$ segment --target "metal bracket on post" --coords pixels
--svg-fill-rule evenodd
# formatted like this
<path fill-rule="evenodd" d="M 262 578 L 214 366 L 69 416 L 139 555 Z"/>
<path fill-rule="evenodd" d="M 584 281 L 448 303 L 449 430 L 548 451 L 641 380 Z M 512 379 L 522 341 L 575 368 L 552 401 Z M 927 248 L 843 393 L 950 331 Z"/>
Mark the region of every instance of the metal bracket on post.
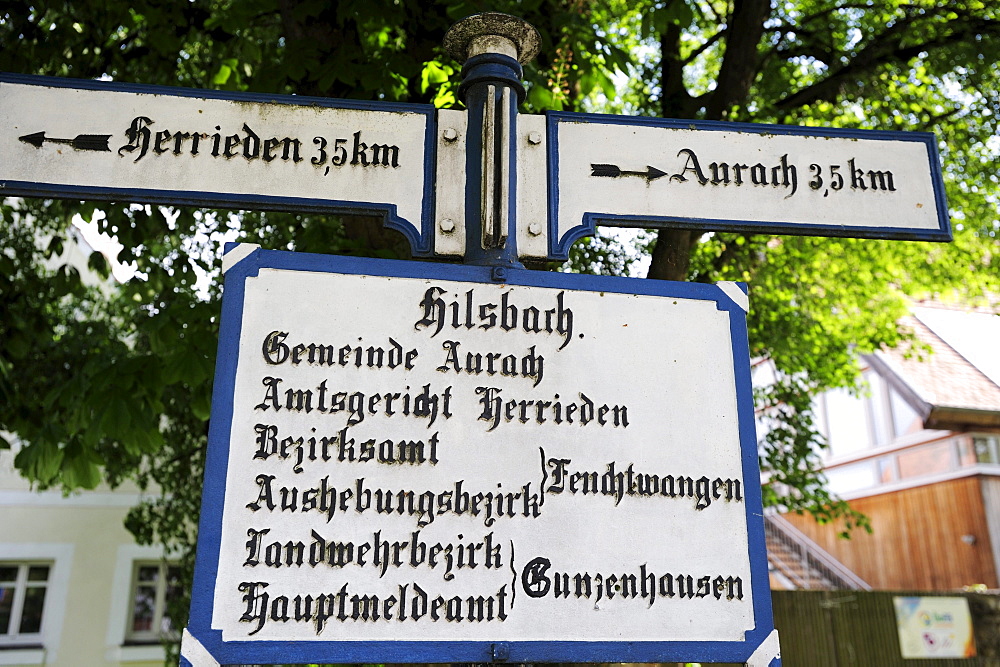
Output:
<path fill-rule="evenodd" d="M 434 250 L 436 255 L 459 257 L 464 255 L 466 244 L 465 158 L 466 152 L 467 116 L 465 110 L 438 109 L 438 128 L 435 179 L 435 202 Z"/>
<path fill-rule="evenodd" d="M 465 263 L 505 267 L 521 267 L 516 245 L 517 178 L 515 172 L 517 145 L 517 105 L 524 100 L 525 92 L 521 79 L 523 71 L 521 65 L 531 60 L 539 51 L 540 37 L 534 27 L 519 18 L 499 13 L 483 13 L 463 19 L 449 30 L 444 39 L 444 47 L 452 57 L 463 62 L 463 80 L 457 93 L 468 109 L 468 126 L 466 138 L 466 164 L 467 184 L 465 214 Z"/>
<path fill-rule="evenodd" d="M 518 117 L 517 209 L 517 246 L 520 258 L 550 259 L 548 219 L 547 215 L 548 197 L 547 132 L 545 115 L 525 115 Z"/>

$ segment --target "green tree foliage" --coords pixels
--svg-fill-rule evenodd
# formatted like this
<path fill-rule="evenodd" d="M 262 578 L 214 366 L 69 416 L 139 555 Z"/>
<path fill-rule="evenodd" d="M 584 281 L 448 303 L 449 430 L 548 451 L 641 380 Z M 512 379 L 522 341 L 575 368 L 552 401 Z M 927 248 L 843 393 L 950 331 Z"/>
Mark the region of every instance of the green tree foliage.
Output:
<path fill-rule="evenodd" d="M 823 489 L 808 395 L 830 387 L 855 385 L 855 355 L 906 339 L 896 325 L 909 296 L 957 294 L 969 300 L 1000 294 L 997 141 L 1000 112 L 1000 12 L 995 2 L 976 0 L 540 0 L 482 2 L 470 0 L 195 0 L 184 2 L 95 0 L 36 2 L 8 0 L 0 11 L 0 71 L 220 89 L 454 105 L 460 64 L 447 59 L 440 44 L 451 23 L 478 10 L 506 11 L 531 21 L 542 33 L 542 53 L 526 70 L 529 93 L 523 112 L 558 108 L 683 118 L 937 132 L 956 235 L 954 244 L 882 242 L 664 230 L 649 236 L 650 278 L 699 281 L 742 280 L 751 285 L 751 354 L 776 365 L 779 381 L 758 394 L 759 407 L 773 428 L 760 447 L 767 503 L 812 512 L 823 521 L 852 514 Z M 406 258 L 406 242 L 371 219 L 177 209 L 73 202 L 5 200 L 0 210 L 0 427 L 20 440 L 17 467 L 41 487 L 86 488 L 130 478 L 165 492 L 133 512 L 128 525 L 142 542 L 163 542 L 190 561 L 199 499 L 219 314 L 219 241 L 224 237 L 279 249 Z M 74 214 L 94 221 L 123 245 L 118 261 L 135 266 L 136 277 L 112 290 L 85 285 L 79 273 L 58 259 Z M 605 273 L 627 270 L 630 260 L 606 237 L 575 248 L 571 267 Z M 107 263 L 96 253 L 89 266 L 106 276 Z"/>

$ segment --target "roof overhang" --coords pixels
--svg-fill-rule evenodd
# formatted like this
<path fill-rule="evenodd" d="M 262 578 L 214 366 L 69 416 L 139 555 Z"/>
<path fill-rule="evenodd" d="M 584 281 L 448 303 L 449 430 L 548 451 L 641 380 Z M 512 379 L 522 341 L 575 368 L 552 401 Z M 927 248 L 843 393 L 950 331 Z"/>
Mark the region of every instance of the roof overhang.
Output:
<path fill-rule="evenodd" d="M 924 422 L 924 427 L 929 429 L 956 430 L 960 431 L 972 428 L 1000 428 L 1000 411 L 940 405 L 930 403 L 922 397 L 894 370 L 892 366 L 877 354 L 863 355 L 864 360 L 885 380 L 894 391 L 915 410 Z"/>

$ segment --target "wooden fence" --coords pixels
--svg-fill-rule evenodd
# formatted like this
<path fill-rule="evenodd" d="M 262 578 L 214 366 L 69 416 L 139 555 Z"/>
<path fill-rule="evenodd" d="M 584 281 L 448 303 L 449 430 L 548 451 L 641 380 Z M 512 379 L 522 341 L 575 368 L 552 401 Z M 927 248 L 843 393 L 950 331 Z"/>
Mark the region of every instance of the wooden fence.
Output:
<path fill-rule="evenodd" d="M 1000 595 L 957 592 L 772 591 L 776 626 L 779 632 L 783 667 L 977 667 L 981 666 L 1000 667 Z M 893 600 L 894 596 L 921 596 L 967 597 L 969 603 L 976 645 L 976 657 L 964 659 L 903 659 L 901 655 Z"/>

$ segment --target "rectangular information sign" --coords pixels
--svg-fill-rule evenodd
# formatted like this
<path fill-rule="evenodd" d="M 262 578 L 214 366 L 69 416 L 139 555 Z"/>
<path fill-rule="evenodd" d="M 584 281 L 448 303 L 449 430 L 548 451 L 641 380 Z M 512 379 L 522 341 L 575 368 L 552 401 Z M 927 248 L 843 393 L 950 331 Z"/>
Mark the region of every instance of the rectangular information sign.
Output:
<path fill-rule="evenodd" d="M 432 106 L 230 92 L 6 74 L 0 77 L 0 195 L 25 196 L 330 213 L 365 213 L 385 216 L 387 226 L 405 234 L 417 255 L 431 252 L 435 113 Z"/>
<path fill-rule="evenodd" d="M 268 251 L 246 244 L 229 248 L 192 612 L 184 651 L 211 655 L 219 664 L 321 662 L 628 662 L 695 661 L 746 662 L 772 633 L 746 331 L 746 294 L 735 282 L 707 285 L 526 271 L 374 260 Z"/>
<path fill-rule="evenodd" d="M 562 112 L 548 112 L 549 233 L 552 254 L 563 257 L 574 240 L 591 233 L 595 225 L 647 227 L 677 227 L 757 233 L 939 241 L 951 241 L 951 231 L 935 137 L 932 133 L 864 130 L 648 118 Z"/>
<path fill-rule="evenodd" d="M 977 655 L 972 620 L 967 599 L 963 597 L 921 596 L 893 596 L 895 607 L 901 657 L 905 660 L 920 659 L 973 658 Z"/>

